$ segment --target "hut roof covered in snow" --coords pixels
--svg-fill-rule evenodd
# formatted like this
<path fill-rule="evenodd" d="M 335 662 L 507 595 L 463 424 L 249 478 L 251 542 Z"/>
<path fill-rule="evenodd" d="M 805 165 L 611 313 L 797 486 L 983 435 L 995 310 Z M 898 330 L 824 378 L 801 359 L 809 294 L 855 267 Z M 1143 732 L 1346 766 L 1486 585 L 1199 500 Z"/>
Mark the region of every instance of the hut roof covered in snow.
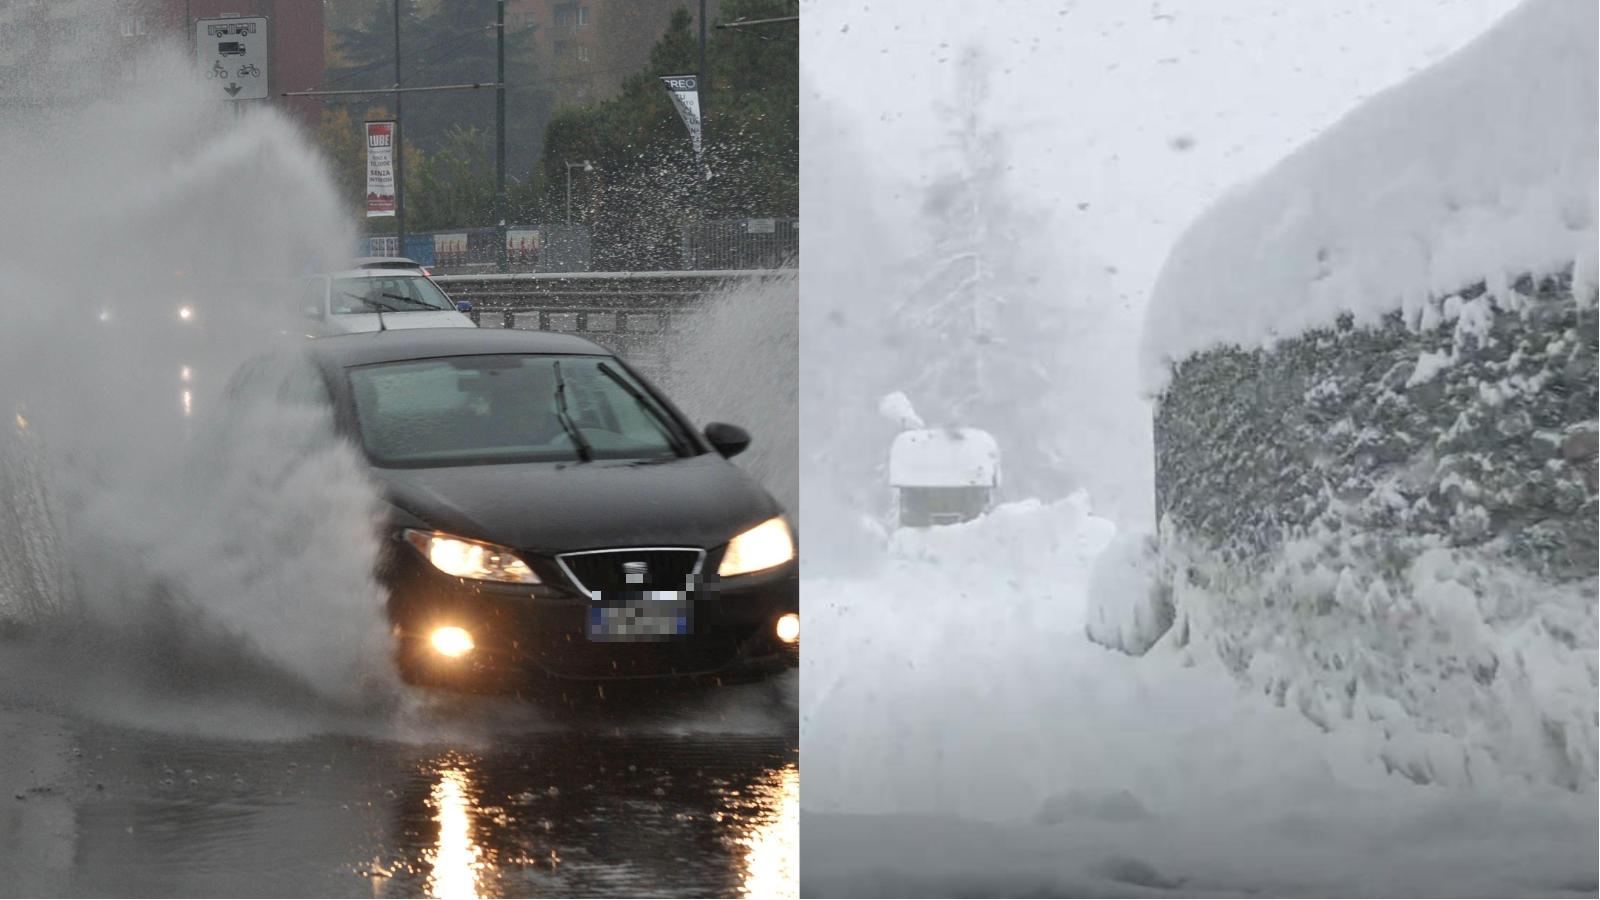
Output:
<path fill-rule="evenodd" d="M 895 487 L 962 487 L 995 486 L 999 481 L 999 448 L 994 438 L 987 432 L 972 428 L 948 428 L 903 431 L 897 436 L 890 451 L 890 484 Z"/>

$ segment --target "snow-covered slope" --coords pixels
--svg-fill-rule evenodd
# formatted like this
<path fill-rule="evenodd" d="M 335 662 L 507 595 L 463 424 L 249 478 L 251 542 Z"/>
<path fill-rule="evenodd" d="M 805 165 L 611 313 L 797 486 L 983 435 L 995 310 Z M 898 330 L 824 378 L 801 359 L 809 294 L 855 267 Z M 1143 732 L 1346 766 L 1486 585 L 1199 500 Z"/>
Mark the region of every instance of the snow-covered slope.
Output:
<path fill-rule="evenodd" d="M 1508 780 L 1418 785 L 1386 762 L 1387 733 L 1404 723 L 1361 719 L 1319 726 L 1295 708 L 1243 687 L 1206 648 L 1160 645 L 1142 658 L 1091 645 L 1083 635 L 1090 568 L 1115 531 L 1079 497 L 1055 505 L 1011 504 L 966 525 L 896 533 L 875 576 L 857 579 L 806 579 L 809 644 L 802 660 L 803 878 L 808 896 L 1116 896 L 1301 895 L 1442 896 L 1592 895 L 1596 881 L 1596 801 L 1592 784 L 1575 791 Z"/>
<path fill-rule="evenodd" d="M 1486 279 L 1492 292 L 1503 292 L 1508 279 L 1524 273 L 1543 274 L 1574 265 L 1579 295 L 1593 294 L 1596 268 L 1596 4 L 1591 0 L 1530 0 L 1487 33 L 1435 67 L 1373 98 L 1259 179 L 1233 191 L 1197 221 L 1177 244 L 1158 279 L 1146 317 L 1143 357 L 1147 387 L 1160 389 L 1173 362 L 1216 345 L 1258 346 L 1333 321 L 1344 311 L 1366 324 L 1402 308 L 1415 323 L 1426 300 Z"/>

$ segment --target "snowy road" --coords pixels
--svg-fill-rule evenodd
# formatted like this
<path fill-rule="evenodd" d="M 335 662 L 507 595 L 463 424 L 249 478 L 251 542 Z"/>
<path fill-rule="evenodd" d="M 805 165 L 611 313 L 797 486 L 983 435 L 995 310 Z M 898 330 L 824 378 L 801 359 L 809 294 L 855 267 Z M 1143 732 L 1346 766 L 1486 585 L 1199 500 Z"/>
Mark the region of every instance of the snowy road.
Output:
<path fill-rule="evenodd" d="M 798 774 L 791 679 L 658 707 L 634 708 L 578 720 L 496 700 L 454 704 L 450 712 L 415 710 L 401 721 L 350 723 L 344 734 L 295 734 L 290 711 L 266 712 L 208 700 L 209 709 L 181 711 L 183 704 L 125 698 L 139 720 L 188 723 L 184 729 L 142 730 L 23 704 L 0 694 L 0 896 L 796 896 Z M 243 731 L 253 739 L 218 737 L 221 731 Z"/>
<path fill-rule="evenodd" d="M 809 643 L 803 658 L 801 712 L 808 775 L 801 814 L 805 895 L 1206 895 L 1594 895 L 1596 890 L 1596 796 L 1508 781 L 1453 789 L 1413 783 L 1385 770 L 1371 723 L 1341 722 L 1327 733 L 1300 714 L 1247 692 L 1213 661 L 1191 651 L 1169 650 L 1136 659 L 1089 643 L 1082 634 L 1091 561 L 1115 531 L 1072 500 L 1052 507 L 1013 505 L 974 523 L 897 537 L 870 577 L 806 580 Z"/>

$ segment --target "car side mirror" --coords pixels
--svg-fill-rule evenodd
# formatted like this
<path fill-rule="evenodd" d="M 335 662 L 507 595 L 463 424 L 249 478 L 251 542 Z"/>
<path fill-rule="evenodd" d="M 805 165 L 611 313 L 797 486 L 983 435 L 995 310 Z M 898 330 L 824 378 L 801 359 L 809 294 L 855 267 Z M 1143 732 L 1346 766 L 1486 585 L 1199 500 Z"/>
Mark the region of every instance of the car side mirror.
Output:
<path fill-rule="evenodd" d="M 730 424 L 713 422 L 706 425 L 703 434 L 716 451 L 726 458 L 734 457 L 748 448 L 752 437 L 744 429 Z"/>
<path fill-rule="evenodd" d="M 470 300 L 465 299 L 456 300 L 455 303 L 457 310 L 462 313 L 467 313 L 473 311 L 473 306 Z"/>

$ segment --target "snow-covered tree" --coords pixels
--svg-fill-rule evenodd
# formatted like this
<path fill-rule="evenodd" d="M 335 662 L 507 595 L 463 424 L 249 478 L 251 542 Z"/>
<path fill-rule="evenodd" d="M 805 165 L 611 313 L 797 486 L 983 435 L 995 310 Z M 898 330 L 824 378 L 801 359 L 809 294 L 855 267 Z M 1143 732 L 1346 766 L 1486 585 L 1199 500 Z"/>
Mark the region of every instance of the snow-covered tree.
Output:
<path fill-rule="evenodd" d="M 922 208 L 929 238 L 924 250 L 911 259 L 908 285 L 895 304 L 895 320 L 902 331 L 900 353 L 907 392 L 931 425 L 974 426 L 990 431 L 1000 441 L 1011 496 L 1057 497 L 1074 488 L 1080 479 L 1070 466 L 1069 409 L 1062 393 L 1070 374 L 1069 345 L 1093 320 L 1077 308 L 1102 298 L 1072 296 L 1074 286 L 1057 259 L 1048 258 L 1050 238 L 1044 215 L 1017 199 L 1004 139 L 1004 125 L 990 122 L 990 67 L 981 49 L 970 47 L 956 66 L 958 83 L 949 100 L 935 105 L 939 115 L 951 122 L 946 149 L 953 162 L 925 185 Z"/>

